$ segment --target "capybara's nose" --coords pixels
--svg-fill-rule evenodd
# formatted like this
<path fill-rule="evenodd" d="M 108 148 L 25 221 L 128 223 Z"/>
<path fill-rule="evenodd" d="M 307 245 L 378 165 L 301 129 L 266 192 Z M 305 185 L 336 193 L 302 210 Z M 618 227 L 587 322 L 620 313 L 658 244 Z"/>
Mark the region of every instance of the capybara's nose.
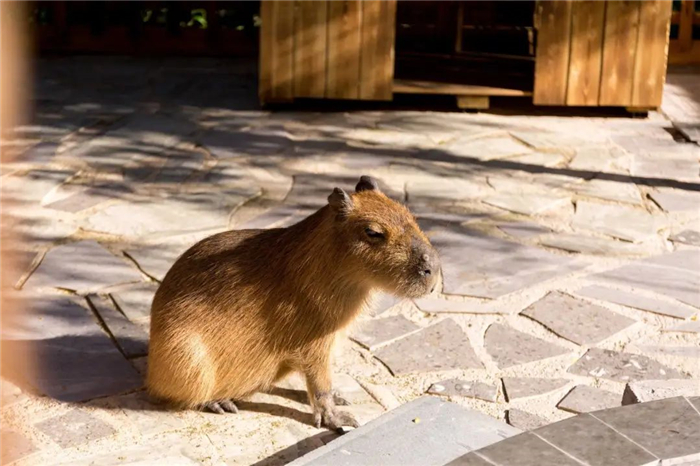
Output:
<path fill-rule="evenodd" d="M 433 251 L 422 253 L 419 269 L 419 273 L 422 277 L 426 277 L 426 278 L 435 276 L 439 271 L 440 266 L 439 261 L 437 254 Z"/>
<path fill-rule="evenodd" d="M 422 270 L 419 271 L 419 275 L 427 277 L 432 274 L 432 267 L 430 263 L 430 257 L 427 253 L 422 255 L 421 260 L 422 258 L 422 262 L 421 266 Z"/>

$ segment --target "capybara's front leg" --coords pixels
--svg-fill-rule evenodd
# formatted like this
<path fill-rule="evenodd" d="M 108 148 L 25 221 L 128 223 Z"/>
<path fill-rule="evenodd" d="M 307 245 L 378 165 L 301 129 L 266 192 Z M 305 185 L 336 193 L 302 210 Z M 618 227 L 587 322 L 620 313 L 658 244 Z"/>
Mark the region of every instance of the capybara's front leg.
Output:
<path fill-rule="evenodd" d="M 344 426 L 359 427 L 359 424 L 352 414 L 337 409 L 336 406 L 335 396 L 332 388 L 330 364 L 330 349 L 328 352 L 322 356 L 317 355 L 305 363 L 304 373 L 305 373 L 310 403 L 313 408 L 315 426 L 319 429 L 322 425 L 331 429 L 336 430 Z"/>

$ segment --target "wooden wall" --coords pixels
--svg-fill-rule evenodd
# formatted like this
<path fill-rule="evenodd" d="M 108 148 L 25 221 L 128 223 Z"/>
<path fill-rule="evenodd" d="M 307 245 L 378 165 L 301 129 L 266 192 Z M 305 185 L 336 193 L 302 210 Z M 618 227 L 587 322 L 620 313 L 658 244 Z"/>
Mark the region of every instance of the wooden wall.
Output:
<path fill-rule="evenodd" d="M 290 101 L 297 97 L 373 100 L 391 100 L 393 79 L 396 0 L 353 0 L 347 1 L 329 0 L 301 1 L 262 1 L 261 6 L 260 68 L 259 95 L 262 103 Z"/>
<path fill-rule="evenodd" d="M 666 71 L 671 5 L 670 0 L 590 1 L 559 0 L 538 2 L 536 14 L 537 45 L 533 102 L 537 105 L 612 106 L 651 108 L 660 106 Z"/>
<path fill-rule="evenodd" d="M 681 0 L 678 10 L 673 12 L 672 17 L 671 24 L 677 28 L 677 33 L 675 37 L 671 37 L 669 48 L 669 64 L 696 64 L 700 63 L 700 39 L 697 35 L 693 36 L 694 29 L 700 29 L 700 0 L 696 1 L 690 0 Z"/>

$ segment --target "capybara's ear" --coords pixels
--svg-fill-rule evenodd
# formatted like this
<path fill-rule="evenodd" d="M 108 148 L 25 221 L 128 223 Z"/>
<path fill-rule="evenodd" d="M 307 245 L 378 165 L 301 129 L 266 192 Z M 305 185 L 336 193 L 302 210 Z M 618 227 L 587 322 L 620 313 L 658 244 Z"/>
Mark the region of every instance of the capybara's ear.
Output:
<path fill-rule="evenodd" d="M 355 188 L 356 192 L 360 192 L 369 190 L 380 191 L 377 182 L 372 178 L 368 176 L 361 176 L 359 181 Z"/>
<path fill-rule="evenodd" d="M 342 189 L 336 187 L 333 191 L 328 198 L 329 205 L 339 212 L 343 213 L 347 213 L 351 211 L 353 207 L 353 202 L 349 195 Z"/>

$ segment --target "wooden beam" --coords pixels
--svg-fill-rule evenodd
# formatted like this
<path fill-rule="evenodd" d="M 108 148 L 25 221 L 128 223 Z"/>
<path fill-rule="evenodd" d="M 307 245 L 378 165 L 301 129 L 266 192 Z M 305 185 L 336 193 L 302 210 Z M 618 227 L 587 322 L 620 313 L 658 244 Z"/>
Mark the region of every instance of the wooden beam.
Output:
<path fill-rule="evenodd" d="M 609 0 L 606 4 L 605 29 L 603 44 L 603 53 L 599 105 L 604 106 L 628 106 L 632 104 L 632 94 L 639 25 L 640 6 L 643 2 L 631 0 L 627 1 Z"/>
<path fill-rule="evenodd" d="M 395 79 L 393 85 L 393 93 L 414 94 L 429 94 L 452 95 L 485 96 L 507 96 L 516 97 L 531 96 L 532 92 L 513 89 L 502 88 L 483 86 L 455 84 L 449 84 L 436 82 L 409 80 L 403 80 Z"/>
<path fill-rule="evenodd" d="M 360 67 L 360 83 L 359 98 L 367 100 L 391 100 L 393 96 L 392 85 L 394 74 L 394 55 L 396 20 L 396 0 L 363 0 L 362 5 L 362 37 Z"/>
<path fill-rule="evenodd" d="M 534 94 L 533 101 L 536 105 L 566 105 L 569 64 L 569 57 L 571 33 L 571 24 L 572 2 L 568 0 L 560 0 L 558 1 L 537 1 L 536 26 L 538 33 L 535 67 Z"/>
<path fill-rule="evenodd" d="M 329 2 L 328 40 L 327 47 L 328 52 L 326 97 L 342 99 L 358 99 L 360 86 L 361 40 L 362 6 L 360 0 L 335 0 Z"/>
<path fill-rule="evenodd" d="M 295 16 L 294 33 L 295 37 L 294 52 L 294 97 L 300 97 L 323 98 L 326 94 L 326 83 L 327 63 L 326 59 L 327 41 L 328 2 L 324 0 L 296 0 L 295 5 Z"/>
<path fill-rule="evenodd" d="M 666 0 L 645 0 L 641 5 L 639 28 L 634 73 L 632 95 L 632 107 L 657 107 L 661 105 L 664 84 L 666 75 L 671 7 L 671 3 Z"/>
<path fill-rule="evenodd" d="M 570 60 L 568 80 L 566 104 L 572 106 L 584 106 L 597 105 L 600 86 L 605 8 L 605 2 L 592 0 L 588 1 L 577 1 L 573 3 Z"/>

